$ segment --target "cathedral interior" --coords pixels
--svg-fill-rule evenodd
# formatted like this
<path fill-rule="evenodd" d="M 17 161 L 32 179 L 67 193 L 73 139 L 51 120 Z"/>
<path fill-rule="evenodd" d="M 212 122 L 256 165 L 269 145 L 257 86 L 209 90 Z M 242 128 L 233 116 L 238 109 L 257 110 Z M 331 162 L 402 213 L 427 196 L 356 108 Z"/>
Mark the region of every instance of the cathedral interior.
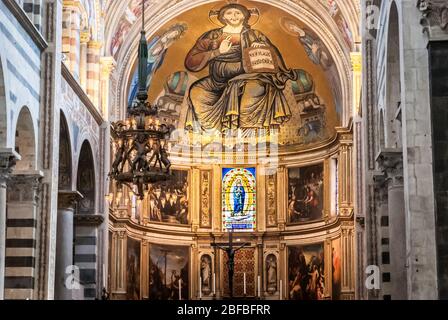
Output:
<path fill-rule="evenodd" d="M 448 131 L 448 0 L 10 0 L 0 1 L 0 300 L 218 300 L 231 298 L 273 300 L 403 300 L 448 299 Z"/>

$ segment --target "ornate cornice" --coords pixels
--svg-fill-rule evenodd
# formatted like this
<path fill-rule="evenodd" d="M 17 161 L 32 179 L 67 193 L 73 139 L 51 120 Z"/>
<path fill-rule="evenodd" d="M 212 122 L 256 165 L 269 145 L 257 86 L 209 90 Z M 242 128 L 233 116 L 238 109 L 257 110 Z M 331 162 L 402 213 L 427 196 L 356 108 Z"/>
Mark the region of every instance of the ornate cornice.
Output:
<path fill-rule="evenodd" d="M 420 22 L 424 28 L 424 31 L 428 33 L 431 36 L 434 27 L 439 28 L 446 33 L 448 33 L 448 2 L 445 0 L 417 0 L 417 6 L 422 14 L 422 18 Z"/>
<path fill-rule="evenodd" d="M 99 226 L 105 221 L 104 216 L 96 214 L 75 214 L 74 219 L 75 225 L 80 226 L 78 225 L 89 226 Z"/>
<path fill-rule="evenodd" d="M 9 201 L 31 201 L 37 204 L 39 200 L 39 194 L 41 189 L 42 181 L 44 176 L 43 172 L 39 171 L 18 171 L 11 174 L 10 179 L 8 185 L 8 189 L 9 193 L 8 198 Z"/>

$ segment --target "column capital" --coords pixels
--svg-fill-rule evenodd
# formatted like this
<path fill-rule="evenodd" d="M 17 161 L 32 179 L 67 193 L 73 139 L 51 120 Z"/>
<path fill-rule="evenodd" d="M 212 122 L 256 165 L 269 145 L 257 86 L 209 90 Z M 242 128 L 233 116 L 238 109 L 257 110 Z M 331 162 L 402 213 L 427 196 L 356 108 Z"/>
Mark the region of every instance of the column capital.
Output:
<path fill-rule="evenodd" d="M 10 181 L 8 185 L 9 192 L 8 193 L 8 201 L 23 202 L 25 201 L 37 203 L 39 199 L 39 194 L 42 181 L 44 175 L 42 171 L 27 171 L 17 171 L 13 172 L 10 177 Z"/>
<path fill-rule="evenodd" d="M 103 44 L 102 42 L 93 40 L 89 40 L 91 41 L 88 41 L 88 48 L 94 49 L 98 49 L 98 50 L 102 48 Z"/>
<path fill-rule="evenodd" d="M 11 148 L 0 148 L 0 182 L 6 180 L 8 180 L 10 176 L 17 161 L 21 159 L 21 156 L 15 151 Z"/>
<path fill-rule="evenodd" d="M 68 191 L 59 191 L 58 194 L 58 209 L 65 209 L 74 210 L 76 204 L 79 200 L 83 199 L 83 195 L 77 191 L 70 191 L 66 190 Z"/>
<path fill-rule="evenodd" d="M 401 149 L 383 149 L 377 154 L 376 160 L 385 176 L 385 181 L 389 186 L 393 185 L 397 186 L 403 184 L 403 154 Z"/>
<path fill-rule="evenodd" d="M 116 67 L 116 62 L 113 56 L 106 56 L 105 57 L 101 57 L 100 59 L 102 74 L 108 77 Z"/>
<path fill-rule="evenodd" d="M 63 0 L 63 8 L 74 8 L 80 10 L 84 9 L 82 4 L 79 0 Z"/>
<path fill-rule="evenodd" d="M 448 4 L 446 0 L 417 0 L 417 7 L 422 14 L 422 18 L 420 19 L 420 23 L 423 27 L 425 32 L 427 32 L 430 38 L 435 38 L 439 36 L 446 36 L 448 32 Z"/>
<path fill-rule="evenodd" d="M 80 42 L 83 44 L 87 43 L 91 40 L 91 36 L 89 31 L 82 31 L 80 34 Z"/>

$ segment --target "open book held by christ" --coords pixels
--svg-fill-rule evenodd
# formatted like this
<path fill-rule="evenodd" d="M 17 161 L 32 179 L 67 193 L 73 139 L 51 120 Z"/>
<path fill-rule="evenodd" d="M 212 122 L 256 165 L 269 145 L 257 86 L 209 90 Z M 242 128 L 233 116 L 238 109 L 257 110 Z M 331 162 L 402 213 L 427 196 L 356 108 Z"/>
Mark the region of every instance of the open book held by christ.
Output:
<path fill-rule="evenodd" d="M 270 46 L 265 46 L 256 48 L 254 47 L 247 48 L 243 50 L 243 58 L 244 68 L 247 73 L 275 73 L 279 72 L 278 62 L 276 58 L 276 54 Z"/>

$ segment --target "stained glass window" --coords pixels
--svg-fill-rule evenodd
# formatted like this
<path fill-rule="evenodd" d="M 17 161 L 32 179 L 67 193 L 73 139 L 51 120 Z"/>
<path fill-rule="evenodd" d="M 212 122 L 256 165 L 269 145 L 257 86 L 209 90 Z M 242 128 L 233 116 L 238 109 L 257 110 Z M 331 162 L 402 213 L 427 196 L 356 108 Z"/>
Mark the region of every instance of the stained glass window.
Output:
<path fill-rule="evenodd" d="M 235 231 L 254 231 L 256 227 L 256 168 L 224 168 L 222 174 L 222 222 L 224 231 L 234 230 Z"/>

